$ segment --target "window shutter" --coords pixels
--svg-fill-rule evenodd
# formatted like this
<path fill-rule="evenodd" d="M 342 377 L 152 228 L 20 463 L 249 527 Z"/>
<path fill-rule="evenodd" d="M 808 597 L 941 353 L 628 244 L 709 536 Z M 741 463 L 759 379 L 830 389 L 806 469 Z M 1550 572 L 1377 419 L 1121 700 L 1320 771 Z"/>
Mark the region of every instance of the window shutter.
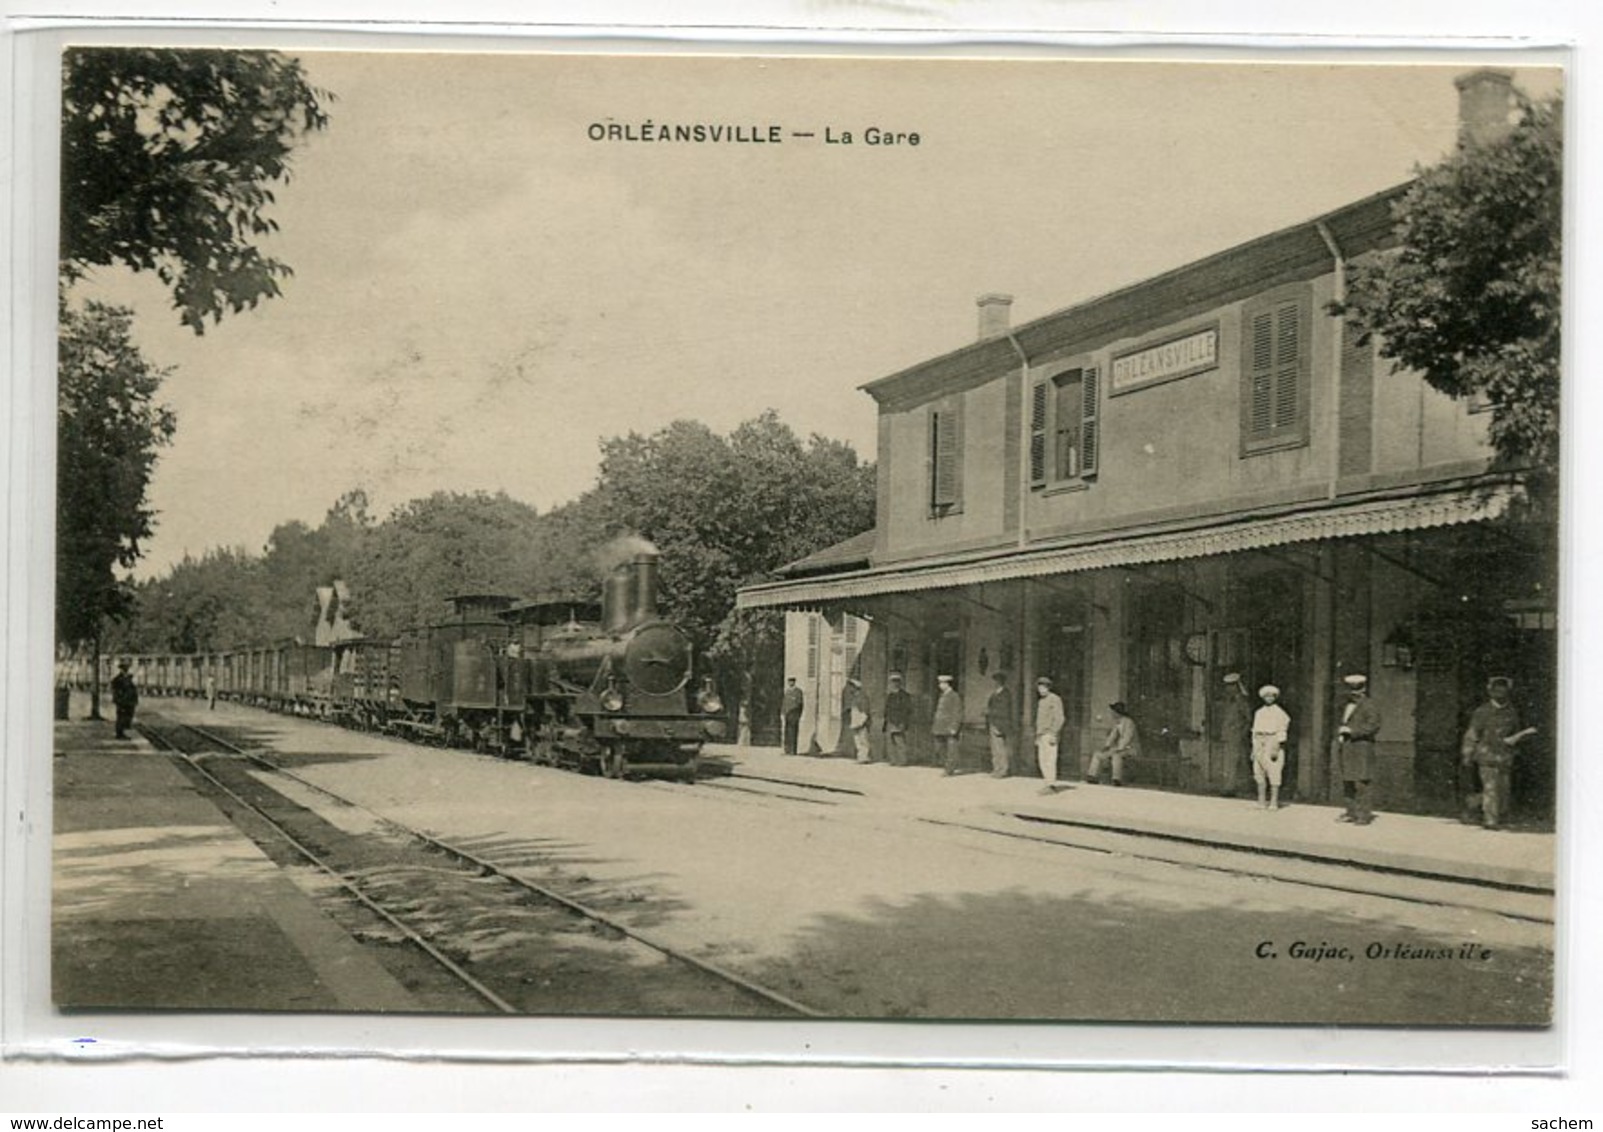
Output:
<path fill-rule="evenodd" d="M 1298 393 L 1300 329 L 1299 308 L 1295 302 L 1281 304 L 1275 311 L 1274 408 L 1273 429 L 1277 432 L 1295 429 L 1299 416 Z"/>
<path fill-rule="evenodd" d="M 1267 303 L 1250 310 L 1247 316 L 1242 402 L 1242 421 L 1244 452 L 1258 447 L 1275 447 L 1307 440 L 1308 409 L 1305 379 L 1308 327 L 1307 299 L 1301 296 Z"/>
<path fill-rule="evenodd" d="M 809 680 L 817 679 L 819 668 L 820 636 L 820 619 L 818 614 L 808 614 L 807 624 L 808 628 L 807 676 Z"/>
<path fill-rule="evenodd" d="M 932 410 L 931 419 L 932 471 L 931 500 L 932 509 L 943 510 L 954 508 L 960 503 L 962 486 L 961 449 L 962 438 L 960 413 L 953 407 Z"/>
<path fill-rule="evenodd" d="M 1084 477 L 1093 477 L 1097 474 L 1099 453 L 1099 422 L 1098 418 L 1100 385 L 1098 367 L 1086 367 L 1083 372 L 1082 430 L 1081 441 L 1082 450 L 1080 474 Z"/>
<path fill-rule="evenodd" d="M 1047 385 L 1043 382 L 1033 385 L 1030 422 L 1030 477 L 1032 486 L 1042 486 L 1046 482 L 1047 428 Z"/>

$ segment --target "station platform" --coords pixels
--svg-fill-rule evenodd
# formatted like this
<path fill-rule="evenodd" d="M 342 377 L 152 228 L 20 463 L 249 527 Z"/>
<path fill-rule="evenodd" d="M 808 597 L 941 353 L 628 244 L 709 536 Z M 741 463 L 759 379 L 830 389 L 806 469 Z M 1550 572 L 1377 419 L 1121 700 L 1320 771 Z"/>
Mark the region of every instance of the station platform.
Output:
<path fill-rule="evenodd" d="M 53 893 L 51 942 L 52 1000 L 62 1010 L 169 1008 L 250 1011 L 404 1011 L 421 1009 L 410 994 L 196 788 L 173 761 L 136 733 L 126 740 L 115 739 L 112 720 L 87 721 L 88 696 L 74 694 L 67 721 L 54 724 Z"/>
<path fill-rule="evenodd" d="M 945 776 L 938 767 L 858 763 L 838 756 L 786 755 L 774 748 L 723 745 L 707 747 L 706 758 L 727 762 L 732 773 L 860 792 L 866 796 L 889 800 L 922 816 L 937 818 L 965 813 L 1005 816 L 1042 828 L 1073 827 L 1348 866 L 1538 894 L 1554 892 L 1556 837 L 1551 833 L 1511 829 L 1487 830 L 1448 818 L 1377 811 L 1375 823 L 1361 827 L 1337 821 L 1341 807 L 1300 802 L 1272 811 L 1259 807 L 1254 799 L 1203 796 L 1146 788 L 1061 782 L 1053 794 L 1043 795 L 1039 777 L 992 778 L 987 771 Z"/>

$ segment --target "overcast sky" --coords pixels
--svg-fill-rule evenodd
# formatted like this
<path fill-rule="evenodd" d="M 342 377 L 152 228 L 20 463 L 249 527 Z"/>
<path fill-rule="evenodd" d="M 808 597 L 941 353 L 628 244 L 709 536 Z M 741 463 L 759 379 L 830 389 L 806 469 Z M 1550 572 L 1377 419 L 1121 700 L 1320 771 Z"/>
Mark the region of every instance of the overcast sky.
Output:
<path fill-rule="evenodd" d="M 977 294 L 1014 293 L 1014 322 L 1025 321 L 1394 185 L 1450 150 L 1455 134 L 1457 64 L 1365 66 L 603 57 L 299 52 L 314 83 L 335 93 L 329 129 L 306 143 L 272 213 L 283 228 L 267 250 L 295 268 L 282 297 L 192 336 L 154 279 L 102 270 L 88 290 L 138 309 L 140 343 L 154 362 L 178 367 L 163 389 L 180 422 L 152 485 L 160 525 L 139 572 L 148 575 L 215 545 L 261 546 L 276 523 L 296 518 L 315 524 L 343 491 L 366 488 L 378 512 L 434 490 L 503 490 L 546 511 L 594 483 L 600 439 L 693 417 L 723 432 L 771 407 L 796 430 L 847 440 L 872 459 L 876 407 L 858 385 L 973 340 Z M 592 141 L 591 124 L 781 126 L 780 144 Z M 868 126 L 919 134 L 919 146 L 866 146 Z M 1522 69 L 1516 80 L 1533 93 L 1555 89 L 1556 73 Z M 824 144 L 824 128 L 855 135 L 853 146 Z"/>

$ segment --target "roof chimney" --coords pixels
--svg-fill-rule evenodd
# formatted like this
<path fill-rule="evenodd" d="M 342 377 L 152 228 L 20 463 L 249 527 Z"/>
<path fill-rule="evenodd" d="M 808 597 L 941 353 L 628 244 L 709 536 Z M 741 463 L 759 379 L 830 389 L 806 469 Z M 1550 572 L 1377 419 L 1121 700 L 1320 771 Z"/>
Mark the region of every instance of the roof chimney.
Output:
<path fill-rule="evenodd" d="M 978 316 L 978 340 L 983 341 L 1002 336 L 1008 332 L 1010 327 L 1010 309 L 1014 296 L 998 293 L 986 293 L 977 298 Z"/>
<path fill-rule="evenodd" d="M 1511 117 L 1514 106 L 1513 72 L 1505 69 L 1487 67 L 1465 73 L 1454 80 L 1459 93 L 1459 146 L 1490 144 L 1500 140 L 1512 130 Z"/>

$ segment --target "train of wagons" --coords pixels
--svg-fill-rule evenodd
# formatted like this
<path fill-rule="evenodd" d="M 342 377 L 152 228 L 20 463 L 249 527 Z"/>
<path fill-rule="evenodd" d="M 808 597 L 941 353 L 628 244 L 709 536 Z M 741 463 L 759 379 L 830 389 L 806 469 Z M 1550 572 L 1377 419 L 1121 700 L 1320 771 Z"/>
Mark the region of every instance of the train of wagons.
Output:
<path fill-rule="evenodd" d="M 104 687 L 122 660 L 129 661 L 142 694 L 202 697 L 213 691 L 222 699 L 420 740 L 618 777 L 631 773 L 667 773 L 693 779 L 704 742 L 725 736 L 724 706 L 710 676 L 697 679 L 691 641 L 682 628 L 658 614 L 658 556 L 638 552 L 604 579 L 601 601 L 568 599 L 519 601 L 505 595 L 467 594 L 450 598 L 447 617 L 392 639 L 356 638 L 325 647 L 293 642 L 199 654 L 103 654 L 100 677 Z"/>

